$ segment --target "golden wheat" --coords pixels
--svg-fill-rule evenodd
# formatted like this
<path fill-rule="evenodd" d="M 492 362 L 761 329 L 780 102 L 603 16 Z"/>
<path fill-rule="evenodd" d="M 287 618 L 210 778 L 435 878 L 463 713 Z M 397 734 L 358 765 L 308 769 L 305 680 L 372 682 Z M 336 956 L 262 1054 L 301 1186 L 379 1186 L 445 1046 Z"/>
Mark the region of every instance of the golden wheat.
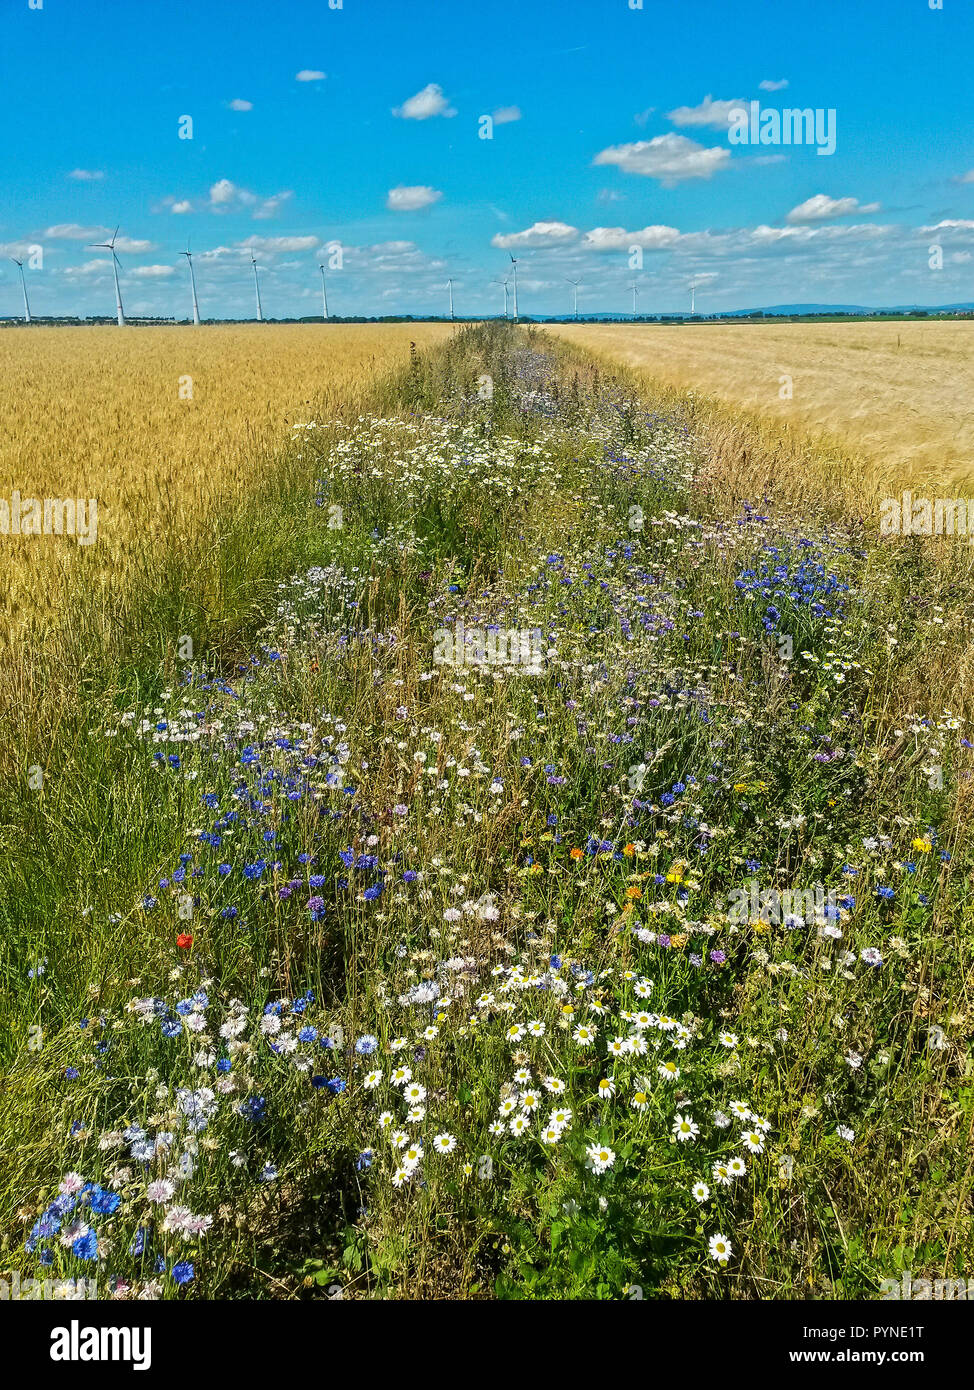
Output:
<path fill-rule="evenodd" d="M 14 490 L 24 499 L 97 498 L 97 541 L 86 560 L 86 580 L 124 568 L 138 559 L 145 564 L 155 546 L 191 532 L 210 503 L 228 489 L 243 490 L 273 464 L 274 446 L 288 437 L 289 427 L 315 411 L 330 415 L 351 409 L 373 380 L 408 357 L 410 341 L 422 347 L 449 334 L 447 325 L 241 325 L 118 330 L 114 327 L 38 328 L 0 332 L 0 497 L 10 504 Z M 0 535 L 0 618 L 9 640 L 27 620 L 65 605 L 78 556 L 78 542 L 67 535 Z"/>

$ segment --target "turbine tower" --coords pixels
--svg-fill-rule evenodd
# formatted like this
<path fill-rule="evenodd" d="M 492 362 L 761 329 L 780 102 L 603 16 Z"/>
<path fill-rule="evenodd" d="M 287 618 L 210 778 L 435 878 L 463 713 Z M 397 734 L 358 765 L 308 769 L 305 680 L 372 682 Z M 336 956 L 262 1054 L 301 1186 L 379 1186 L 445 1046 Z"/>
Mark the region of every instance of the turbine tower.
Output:
<path fill-rule="evenodd" d="M 24 305 L 24 320 L 26 324 L 31 324 L 31 317 L 24 273 L 23 268 L 23 261 L 16 258 L 11 258 L 19 268 L 22 285 Z"/>
<path fill-rule="evenodd" d="M 256 259 L 252 249 L 252 261 L 255 284 L 256 301 L 257 321 L 263 321 L 262 309 L 260 297 L 259 286 L 258 272 Z"/>
<path fill-rule="evenodd" d="M 633 282 L 630 287 L 632 291 L 633 299 L 632 317 L 635 319 L 637 315 L 637 308 L 636 303 L 638 292 L 638 287 L 635 281 Z"/>
<path fill-rule="evenodd" d="M 125 319 L 123 309 L 118 276 L 119 261 L 115 249 L 115 244 L 119 227 L 117 225 L 109 243 L 96 244 L 89 249 L 107 249 L 111 250 L 114 280 L 118 326 L 125 326 Z"/>
<path fill-rule="evenodd" d="M 505 321 L 508 317 L 508 289 L 509 281 L 505 279 L 503 280 L 504 298 L 504 315 Z"/>
<path fill-rule="evenodd" d="M 576 280 L 572 280 L 566 277 L 567 283 L 573 284 L 573 316 L 576 321 L 578 317 L 577 298 L 577 293 L 578 287 L 581 282 L 580 278 Z"/>
<path fill-rule="evenodd" d="M 192 293 L 193 317 L 194 326 L 200 326 L 200 319 L 194 271 L 192 261 L 192 254 L 188 244 L 186 250 L 180 253 L 187 257 L 190 272 Z"/>
<path fill-rule="evenodd" d="M 453 289 L 453 278 L 448 278 L 447 285 L 449 292 L 449 312 L 451 321 L 454 321 L 455 317 L 454 312 Z"/>
<path fill-rule="evenodd" d="M 517 268 L 518 260 L 511 255 L 510 257 L 513 267 L 513 312 L 514 322 L 518 321 L 517 275 Z"/>
<path fill-rule="evenodd" d="M 319 269 L 321 274 L 323 303 L 323 317 L 324 321 L 328 321 L 329 316 L 328 312 L 327 297 L 325 274 L 325 266 L 319 263 Z"/>
<path fill-rule="evenodd" d="M 692 280 L 690 285 L 691 295 L 691 317 L 695 315 L 695 298 L 696 280 Z"/>

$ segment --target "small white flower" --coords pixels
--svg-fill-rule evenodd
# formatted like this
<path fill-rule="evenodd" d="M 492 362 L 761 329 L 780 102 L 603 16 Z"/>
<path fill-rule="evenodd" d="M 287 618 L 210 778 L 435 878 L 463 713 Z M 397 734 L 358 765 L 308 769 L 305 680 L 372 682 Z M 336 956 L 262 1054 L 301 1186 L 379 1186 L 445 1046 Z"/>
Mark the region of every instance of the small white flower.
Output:
<path fill-rule="evenodd" d="M 726 1265 L 732 1253 L 732 1245 L 726 1237 L 718 1233 L 711 1237 L 709 1241 L 709 1252 L 712 1258 L 721 1266 Z"/>
<path fill-rule="evenodd" d="M 678 1114 L 674 1118 L 673 1133 L 679 1142 L 686 1142 L 696 1138 L 699 1133 L 699 1128 L 690 1116 Z"/>
<path fill-rule="evenodd" d="M 614 1164 L 616 1157 L 615 1152 L 607 1146 L 592 1144 L 586 1150 L 588 1162 L 587 1166 L 597 1174 L 601 1174 Z"/>

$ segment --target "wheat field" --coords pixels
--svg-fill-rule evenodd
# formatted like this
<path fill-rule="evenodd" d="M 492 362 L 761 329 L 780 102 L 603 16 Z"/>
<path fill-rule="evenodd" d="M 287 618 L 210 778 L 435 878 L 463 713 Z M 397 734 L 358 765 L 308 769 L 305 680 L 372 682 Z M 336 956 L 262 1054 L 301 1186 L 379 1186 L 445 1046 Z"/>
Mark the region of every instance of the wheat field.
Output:
<path fill-rule="evenodd" d="M 218 494 L 252 485 L 296 422 L 354 408 L 357 397 L 380 376 L 408 358 L 411 342 L 424 347 L 449 334 L 446 325 L 238 325 L 119 330 L 115 326 L 17 329 L 0 335 L 0 498 L 75 498 L 97 498 L 97 540 L 85 558 L 86 581 L 150 560 L 159 545 L 189 534 Z M 64 608 L 81 548 L 71 536 L 0 535 L 0 568 L 4 576 L 0 615 L 8 640 L 28 621 Z"/>
<path fill-rule="evenodd" d="M 551 331 L 675 387 L 703 392 L 791 425 L 833 447 L 861 452 L 878 482 L 895 486 L 922 481 L 928 486 L 967 491 L 974 482 L 974 421 L 968 404 L 974 396 L 974 331 L 966 322 L 847 323 L 702 323 L 689 325 L 615 324 L 551 325 Z"/>

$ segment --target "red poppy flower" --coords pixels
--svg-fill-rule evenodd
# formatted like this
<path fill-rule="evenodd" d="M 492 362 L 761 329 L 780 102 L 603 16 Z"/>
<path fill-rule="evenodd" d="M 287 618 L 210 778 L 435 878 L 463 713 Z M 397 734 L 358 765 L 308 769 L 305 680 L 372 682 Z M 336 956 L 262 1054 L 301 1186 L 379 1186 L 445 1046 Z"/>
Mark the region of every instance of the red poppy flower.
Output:
<path fill-rule="evenodd" d="M 194 939 L 192 935 L 183 933 L 178 936 L 176 942 L 178 948 L 188 950 L 193 944 Z"/>

